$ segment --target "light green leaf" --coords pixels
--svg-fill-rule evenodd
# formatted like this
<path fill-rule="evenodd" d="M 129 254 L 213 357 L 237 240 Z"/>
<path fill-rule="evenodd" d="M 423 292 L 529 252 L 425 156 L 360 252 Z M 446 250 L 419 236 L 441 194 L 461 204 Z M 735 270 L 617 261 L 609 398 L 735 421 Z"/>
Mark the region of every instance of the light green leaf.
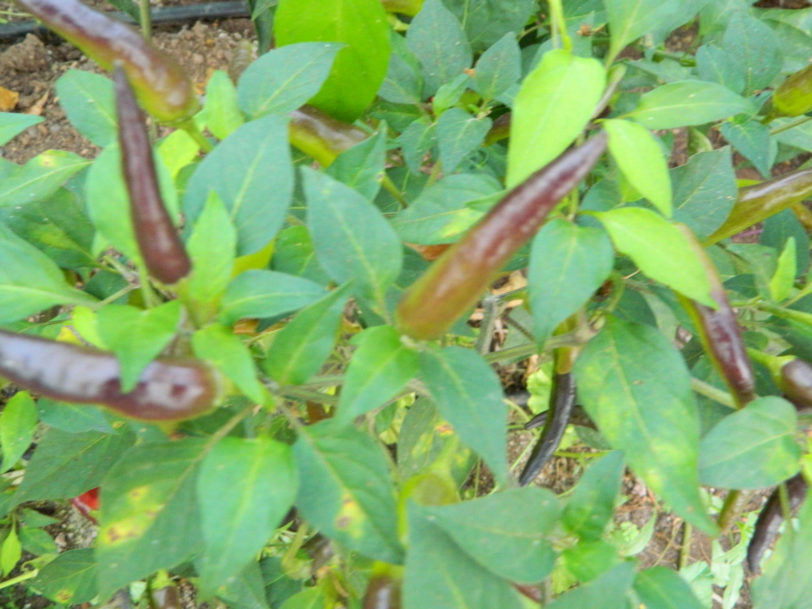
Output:
<path fill-rule="evenodd" d="M 741 489 L 756 489 L 770 486 L 785 480 L 798 472 L 800 466 L 801 448 L 796 442 L 797 415 L 794 406 L 782 398 L 769 396 L 756 399 L 744 408 L 725 417 L 703 438 L 700 447 L 700 478 L 703 484 L 719 487 Z"/>
<path fill-rule="evenodd" d="M 201 596 L 205 598 L 246 566 L 264 546 L 281 520 L 292 506 L 298 487 L 297 474 L 289 446 L 266 438 L 249 438 L 225 437 L 216 444 L 202 462 L 197 479 L 197 500 L 200 506 L 201 526 L 206 548 L 201 557 L 198 567 Z"/>
<path fill-rule="evenodd" d="M 436 134 L 439 148 L 440 160 L 446 173 L 452 173 L 466 156 L 481 145 L 493 122 L 488 118 L 477 118 L 459 108 L 452 108 L 443 113 L 438 120 L 436 127 Z"/>
<path fill-rule="evenodd" d="M 44 119 L 38 116 L 25 114 L 4 112 L 0 112 L 0 146 L 4 145 L 26 129 L 43 121 Z"/>
<path fill-rule="evenodd" d="M 769 282 L 769 290 L 771 298 L 776 302 L 780 302 L 786 299 L 790 294 L 794 286 L 795 278 L 797 273 L 796 258 L 796 245 L 795 238 L 790 236 L 787 240 L 783 249 L 778 258 L 775 272 Z"/>
<path fill-rule="evenodd" d="M 417 353 L 403 344 L 399 332 L 390 326 L 377 326 L 364 331 L 354 340 L 358 345 L 347 370 L 345 382 L 341 393 L 337 412 L 334 418 L 337 422 L 350 423 L 357 417 L 383 405 L 397 394 L 416 373 L 418 368 L 418 358 Z"/>
<path fill-rule="evenodd" d="M 593 214 L 599 219 L 610 236 L 617 250 L 630 257 L 647 276 L 668 286 L 684 295 L 710 307 L 716 306 L 710 295 L 710 286 L 702 262 L 698 259 L 686 237 L 678 228 L 654 212 L 643 208 L 627 207 Z"/>
<path fill-rule="evenodd" d="M 23 205 L 44 199 L 52 195 L 71 177 L 89 165 L 91 161 L 83 158 L 72 152 L 59 150 L 48 150 L 33 158 L 0 182 L 0 206 L 14 206 Z"/>
<path fill-rule="evenodd" d="M 539 64 L 523 81 L 514 103 L 512 116 L 506 185 L 510 187 L 517 185 L 532 173 L 557 157 L 570 145 L 591 119 L 605 87 L 605 69 L 597 59 L 578 57 L 563 49 L 546 52 Z"/>
<path fill-rule="evenodd" d="M 614 451 L 593 463 L 591 463 L 579 480 L 565 506 L 562 518 L 562 524 L 568 531 L 577 535 L 584 541 L 597 541 L 601 538 L 614 512 L 615 500 L 619 491 L 624 468 L 623 452 Z"/>
<path fill-rule="evenodd" d="M 706 606 L 698 600 L 688 583 L 674 570 L 664 567 L 653 567 L 640 572 L 636 575 L 633 586 L 635 591 L 646 608 L 655 609 L 702 609 Z"/>
<path fill-rule="evenodd" d="M 206 86 L 205 104 L 204 108 L 206 125 L 211 133 L 220 140 L 224 139 L 238 128 L 245 122 L 239 106 L 237 90 L 226 72 L 217 70 L 212 73 Z"/>
<path fill-rule="evenodd" d="M 0 573 L 5 576 L 10 574 L 21 558 L 22 554 L 22 548 L 15 528 L 11 528 L 4 539 L 0 548 Z"/>
<path fill-rule="evenodd" d="M 678 0 L 613 0 L 605 4 L 611 35 L 611 41 L 608 54 L 612 59 L 627 45 L 652 30 L 664 27 L 666 23 L 672 26 L 672 21 L 678 14 L 679 4 Z M 673 22 L 673 27 L 681 24 Z"/>
<path fill-rule="evenodd" d="M 635 564 L 631 562 L 624 562 L 607 571 L 595 579 L 563 594 L 548 605 L 548 609 L 583 609 L 587 607 L 601 607 L 601 609 L 626 609 L 629 603 L 627 596 L 635 575 Z"/>
<path fill-rule="evenodd" d="M 131 306 L 111 304 L 99 309 L 97 321 L 99 333 L 106 344 L 116 355 L 120 365 L 121 375 L 121 390 L 127 392 L 133 389 L 145 367 L 158 356 L 174 337 L 182 318 L 183 308 L 179 300 L 167 302 L 152 309 L 142 310 Z"/>
<path fill-rule="evenodd" d="M 692 80 L 664 84 L 643 95 L 637 109 L 624 116 L 632 119 L 653 130 L 705 124 L 730 117 L 740 113 L 747 113 L 753 110 L 750 101 L 734 93 L 722 85 L 712 82 Z"/>
<path fill-rule="evenodd" d="M 8 400 L 0 414 L 0 451 L 2 455 L 2 461 L 0 465 L 0 472 L 5 472 L 15 465 L 31 444 L 36 428 L 38 418 L 36 406 L 28 391 L 21 391 Z"/>
<path fill-rule="evenodd" d="M 371 558 L 394 563 L 401 563 L 403 550 L 398 541 L 395 494 L 387 460 L 381 451 L 380 445 L 368 434 L 349 427 L 338 429 L 328 420 L 301 429 L 293 450 L 300 477 L 300 487 L 296 505 L 306 519 L 328 537 L 351 549 Z"/>
<path fill-rule="evenodd" d="M 97 146 L 104 147 L 116 141 L 117 135 L 117 123 L 113 85 L 109 78 L 87 71 L 71 69 L 56 81 L 56 92 L 68 118 L 78 131 Z"/>
<path fill-rule="evenodd" d="M 698 459 L 699 419 L 691 387 L 689 372 L 680 354 L 666 337 L 652 327 L 610 318 L 599 334 L 588 343 L 576 362 L 574 370 L 579 397 L 588 413 L 612 447 L 624 451 L 629 466 L 686 521 L 712 535 L 717 529 L 707 515 L 699 492 Z"/>
<path fill-rule="evenodd" d="M 647 199 L 666 217 L 670 217 L 672 213 L 672 195 L 667 163 L 660 146 L 652 134 L 644 126 L 625 120 L 614 119 L 605 121 L 603 125 L 608 134 L 608 147 L 612 157 L 631 186 Z"/>
<path fill-rule="evenodd" d="M 179 129 L 174 131 L 160 141 L 156 151 L 166 169 L 173 179 L 177 178 L 179 171 L 195 160 L 200 150 L 199 145 L 189 134 Z"/>
<path fill-rule="evenodd" d="M 33 587 L 51 600 L 62 605 L 75 605 L 91 601 L 97 595 L 96 580 L 96 565 L 93 548 L 72 549 L 61 553 L 52 561 L 39 570 L 37 577 L 31 582 Z"/>
<path fill-rule="evenodd" d="M 353 188 L 368 200 L 374 200 L 380 188 L 381 183 L 385 175 L 386 137 L 387 127 L 384 121 L 375 134 L 338 155 L 331 165 L 326 169 L 326 173 L 344 184 Z"/>
<path fill-rule="evenodd" d="M 599 228 L 581 227 L 561 219 L 554 219 L 545 224 L 533 240 L 528 271 L 529 300 L 534 322 L 534 335 L 541 344 L 549 338 L 556 326 L 584 305 L 610 274 L 614 263 L 614 252 L 609 237 Z"/>
<path fill-rule="evenodd" d="M 425 385 L 443 417 L 450 423 L 463 442 L 482 457 L 498 481 L 505 481 L 507 477 L 506 443 L 507 439 L 507 408 L 503 401 L 501 384 L 493 370 L 476 352 L 458 347 L 450 347 L 437 352 L 427 351 L 421 353 L 419 376 Z"/>

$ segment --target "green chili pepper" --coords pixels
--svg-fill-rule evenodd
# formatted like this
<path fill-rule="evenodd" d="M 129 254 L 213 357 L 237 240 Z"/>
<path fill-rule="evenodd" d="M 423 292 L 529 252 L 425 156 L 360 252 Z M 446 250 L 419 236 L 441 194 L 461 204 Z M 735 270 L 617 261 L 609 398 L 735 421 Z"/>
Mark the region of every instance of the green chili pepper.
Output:
<path fill-rule="evenodd" d="M 77 0 L 15 0 L 19 6 L 33 15 L 49 28 L 79 48 L 106 70 L 111 70 L 115 61 L 121 61 L 128 78 L 135 89 L 139 101 L 146 111 L 162 122 L 177 123 L 185 121 L 197 111 L 199 104 L 191 82 L 180 65 L 146 41 L 131 27 L 104 14 L 93 10 Z"/>
<path fill-rule="evenodd" d="M 423 0 L 381 0 L 384 8 L 387 12 L 398 13 L 409 16 L 415 16 L 422 9 Z"/>
<path fill-rule="evenodd" d="M 198 416 L 212 407 L 220 394 L 220 382 L 215 372 L 202 362 L 194 360 L 157 359 L 146 367 L 134 389 L 126 394 L 121 391 L 119 364 L 115 354 L 66 343 L 0 330 L 0 375 L 27 389 L 57 400 L 104 405 L 126 416 L 144 420 L 181 420 Z"/>
<path fill-rule="evenodd" d="M 416 339 L 430 339 L 440 337 L 461 314 L 472 307 L 496 277 L 501 269 L 522 245 L 532 237 L 558 202 L 586 176 L 605 150 L 606 136 L 602 132 L 583 144 L 564 153 L 509 192 L 485 217 L 439 258 L 405 293 L 396 310 L 397 323 L 402 332 Z"/>
<path fill-rule="evenodd" d="M 123 172 L 130 199 L 130 207 L 133 227 L 137 243 L 147 269 L 151 276 L 166 284 L 173 284 L 190 273 L 191 262 L 161 198 L 151 146 L 142 116 L 124 71 L 117 65 L 114 70 L 114 75 L 121 155 Z"/>
<path fill-rule="evenodd" d="M 793 172 L 772 180 L 740 189 L 737 201 L 723 224 L 711 235 L 705 241 L 705 245 L 710 245 L 743 231 L 749 227 L 798 203 L 812 195 L 812 168 Z"/>
<path fill-rule="evenodd" d="M 774 92 L 772 98 L 772 106 L 777 113 L 789 116 L 796 116 L 804 114 L 812 109 L 812 64 L 790 75 Z"/>
<path fill-rule="evenodd" d="M 722 283 L 712 262 L 692 231 L 687 226 L 678 225 L 691 244 L 698 259 L 703 263 L 711 288 L 710 293 L 718 308 L 716 310 L 692 300 L 680 296 L 682 304 L 692 318 L 705 352 L 728 386 L 737 405 L 741 407 L 755 398 L 755 378 L 751 362 L 744 344 L 738 320 L 727 299 Z"/>
<path fill-rule="evenodd" d="M 370 135 L 361 129 L 351 124 L 340 121 L 317 109 L 309 106 L 304 106 L 290 113 L 289 130 L 289 140 L 292 145 L 313 158 L 325 167 L 330 165 L 339 154 L 366 139 Z"/>

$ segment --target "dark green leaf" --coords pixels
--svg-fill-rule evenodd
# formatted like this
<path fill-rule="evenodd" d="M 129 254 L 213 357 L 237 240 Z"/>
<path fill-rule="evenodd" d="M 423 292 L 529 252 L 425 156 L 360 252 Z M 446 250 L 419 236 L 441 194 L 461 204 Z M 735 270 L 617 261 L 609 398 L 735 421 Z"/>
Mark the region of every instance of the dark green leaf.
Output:
<path fill-rule="evenodd" d="M 73 404 L 51 400 L 47 398 L 41 397 L 37 400 L 40 418 L 43 423 L 69 433 L 80 433 L 90 431 L 96 431 L 108 433 L 113 431 L 110 422 L 111 415 L 102 407 L 86 404 Z"/>
<path fill-rule="evenodd" d="M 400 135 L 397 140 L 400 145 L 405 162 L 411 172 L 415 174 L 419 173 L 426 155 L 436 144 L 436 123 L 431 122 L 428 118 L 419 118 L 411 123 Z M 411 208 L 414 202 L 411 203 L 407 210 Z"/>
<path fill-rule="evenodd" d="M 587 607 L 601 607 L 601 609 L 626 609 L 628 605 L 627 594 L 632 585 L 635 569 L 634 562 L 625 562 L 614 567 L 597 578 L 572 590 L 567 592 L 548 605 L 549 609 L 583 609 Z"/>
<path fill-rule="evenodd" d="M 750 161 L 757 170 L 766 178 L 771 177 L 770 168 L 777 153 L 777 143 L 775 139 L 770 137 L 770 129 L 759 121 L 752 119 L 744 123 L 730 122 L 722 123 L 721 132 L 725 139 Z"/>
<path fill-rule="evenodd" d="M 222 299 L 219 319 L 226 324 L 231 324 L 242 318 L 254 318 L 273 317 L 289 313 L 312 303 L 325 295 L 325 289 L 312 281 L 299 277 L 273 271 L 252 269 L 241 273 L 230 282 Z"/>
<path fill-rule="evenodd" d="M 477 118 L 460 108 L 452 108 L 443 113 L 437 122 L 436 131 L 440 157 L 445 173 L 452 173 L 466 156 L 481 145 L 492 124 L 489 118 Z"/>
<path fill-rule="evenodd" d="M 631 42 L 655 29 L 672 29 L 691 18 L 693 14 L 685 15 L 686 11 L 680 7 L 681 2 L 677 0 L 614 0 L 605 3 L 611 35 L 611 41 L 609 49 L 609 56 L 613 58 L 626 46 Z"/>
<path fill-rule="evenodd" d="M 33 438 L 37 423 L 37 408 L 30 394 L 25 391 L 21 391 L 8 400 L 0 413 L 0 453 L 2 457 L 0 464 L 0 472 L 5 472 L 14 466 L 29 447 Z"/>
<path fill-rule="evenodd" d="M 508 32 L 481 55 L 474 66 L 473 87 L 484 99 L 491 100 L 503 93 L 518 81 L 521 75 L 521 56 L 519 47 L 514 32 Z"/>
<path fill-rule="evenodd" d="M 422 99 L 423 80 L 418 60 L 408 47 L 404 37 L 392 31 L 391 40 L 392 51 L 389 58 L 389 64 L 385 78 L 378 92 L 379 96 L 385 100 L 395 103 L 418 104 Z"/>
<path fill-rule="evenodd" d="M 698 600 L 688 583 L 676 572 L 665 567 L 653 567 L 639 572 L 635 578 L 633 587 L 639 597 L 642 604 L 651 609 L 702 609 L 706 606 Z"/>
<path fill-rule="evenodd" d="M 584 541 L 595 541 L 600 539 L 614 511 L 615 499 L 619 491 L 624 467 L 623 452 L 615 451 L 591 464 L 579 480 L 564 509 L 562 523 L 568 531 L 577 535 Z"/>
<path fill-rule="evenodd" d="M 265 593 L 261 571 L 257 562 L 252 562 L 237 575 L 230 578 L 217 592 L 217 596 L 228 604 L 229 609 L 270 609 Z"/>
<path fill-rule="evenodd" d="M 508 32 L 520 32 L 528 22 L 536 6 L 535 0 L 444 0 L 444 4 L 456 15 L 463 27 L 472 47 L 475 52 L 483 51 L 495 43 Z"/>
<path fill-rule="evenodd" d="M 81 134 L 98 146 L 104 147 L 117 140 L 117 122 L 113 89 L 113 83 L 104 76 L 81 70 L 69 70 L 56 81 L 56 89 L 60 103 L 71 122 Z"/>
<path fill-rule="evenodd" d="M 40 569 L 31 585 L 49 599 L 61 605 L 74 605 L 88 602 L 96 596 L 96 563 L 94 559 L 94 551 L 90 548 L 67 550 L 60 554 L 52 561 Z"/>
<path fill-rule="evenodd" d="M 312 238 L 306 226 L 299 225 L 289 227 L 281 231 L 276 239 L 275 249 L 272 260 L 272 265 L 275 270 L 304 278 L 322 285 L 326 285 L 330 282 L 330 278 L 318 264 Z"/>
<path fill-rule="evenodd" d="M 341 153 L 327 169 L 326 173 L 344 184 L 353 188 L 367 199 L 373 200 L 379 191 L 382 179 L 385 175 L 384 168 L 386 148 L 386 125 L 384 122 L 379 128 L 378 132 L 360 143 Z"/>
<path fill-rule="evenodd" d="M 730 147 L 726 147 L 721 149 L 699 153 L 691 157 L 686 164 L 671 170 L 671 176 L 674 192 L 674 219 L 688 225 L 700 239 L 708 236 L 723 223 L 736 200 L 737 194 L 736 176 L 733 170 Z"/>
<path fill-rule="evenodd" d="M 782 59 L 777 37 L 773 30 L 761 20 L 743 11 L 737 11 L 732 14 L 722 40 L 722 46 L 735 60 L 739 67 L 738 71 L 744 75 L 744 94 L 750 94 L 769 85 L 781 70 Z"/>
<path fill-rule="evenodd" d="M 592 541 L 582 540 L 574 546 L 564 549 L 561 553 L 561 564 L 575 579 L 581 582 L 588 582 L 595 579 L 608 570 L 617 565 L 620 561 L 617 548 L 609 542 L 599 538 Z"/>
<path fill-rule="evenodd" d="M 744 72 L 740 63 L 735 56 L 726 50 L 713 45 L 703 45 L 697 50 L 696 57 L 698 73 L 701 79 L 721 84 L 735 93 L 741 94 L 746 84 Z"/>

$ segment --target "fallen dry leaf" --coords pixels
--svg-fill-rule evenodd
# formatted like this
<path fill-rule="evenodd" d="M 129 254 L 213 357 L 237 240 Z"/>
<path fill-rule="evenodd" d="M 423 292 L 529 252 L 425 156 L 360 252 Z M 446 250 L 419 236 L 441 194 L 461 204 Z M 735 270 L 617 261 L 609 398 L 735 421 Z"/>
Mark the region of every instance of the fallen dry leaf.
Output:
<path fill-rule="evenodd" d="M 0 111 L 5 112 L 12 111 L 16 106 L 19 99 L 19 93 L 0 86 Z"/>

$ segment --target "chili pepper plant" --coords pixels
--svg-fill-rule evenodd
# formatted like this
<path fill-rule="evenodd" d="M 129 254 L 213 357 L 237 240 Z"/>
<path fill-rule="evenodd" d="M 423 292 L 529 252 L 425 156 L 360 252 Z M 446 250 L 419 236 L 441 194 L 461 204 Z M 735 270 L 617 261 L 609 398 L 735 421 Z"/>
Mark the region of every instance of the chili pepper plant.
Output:
<path fill-rule="evenodd" d="M 260 48 L 233 81 L 224 71 L 211 74 L 201 100 L 179 66 L 133 31 L 73 0 L 18 0 L 19 4 L 114 74 L 67 71 L 55 88 L 70 123 L 102 152 L 92 159 L 52 149 L 19 166 L 0 157 L 0 372 L 5 388 L 0 424 L 0 594 L 18 587 L 62 605 L 100 606 L 117 594 L 142 607 L 177 607 L 180 585 L 202 600 L 235 608 L 361 607 L 418 609 L 625 606 L 733 607 L 745 585 L 756 608 L 795 608 L 812 595 L 812 502 L 806 501 L 812 376 L 812 275 L 810 269 L 812 98 L 812 9 L 755 8 L 749 0 L 388 0 L 284 0 L 251 2 Z M 655 520 L 631 537 L 616 517 L 623 478 L 635 477 L 674 521 L 680 561 L 655 564 L 640 557 Z M 52 536 L 54 506 L 87 514 L 98 535 L 87 547 L 58 547 Z M 571 491 L 556 495 L 542 469 L 555 452 L 576 456 L 580 479 Z M 29 114 L 2 113 L 0 145 L 42 120 Z M 703 536 L 712 550 L 711 560 L 691 554 L 691 540 Z M 134 3 L 115 3 L 144 18 Z"/>

